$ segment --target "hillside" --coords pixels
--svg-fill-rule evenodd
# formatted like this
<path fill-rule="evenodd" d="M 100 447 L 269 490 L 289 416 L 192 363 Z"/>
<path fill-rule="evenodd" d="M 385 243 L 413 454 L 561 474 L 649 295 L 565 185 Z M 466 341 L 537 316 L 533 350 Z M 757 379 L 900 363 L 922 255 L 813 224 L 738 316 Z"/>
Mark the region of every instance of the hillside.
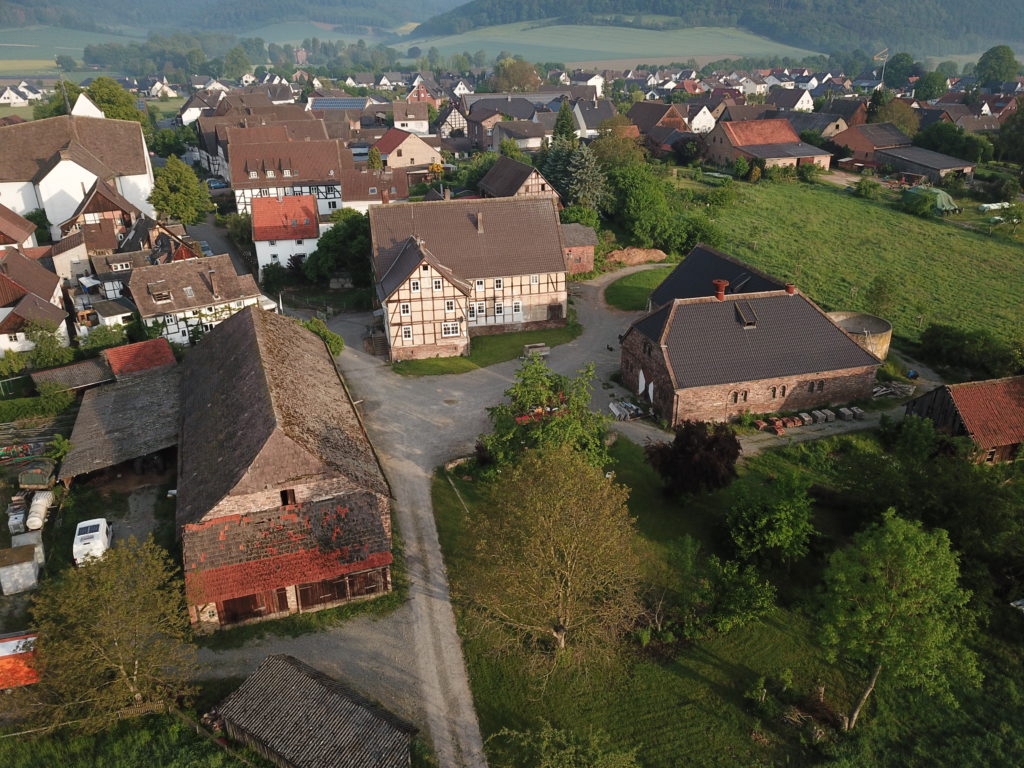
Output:
<path fill-rule="evenodd" d="M 703 26 L 738 27 L 789 45 L 825 51 L 848 51 L 858 47 L 871 52 L 887 46 L 896 49 L 909 49 L 917 55 L 980 51 L 1000 42 L 1024 41 L 1024 18 L 1018 0 L 967 0 L 956 4 L 943 0 L 618 0 L 579 0 L 567 14 L 566 4 L 553 0 L 476 0 L 428 20 L 412 33 L 415 38 L 450 35 L 484 26 L 554 18 L 561 24 L 603 24 L 657 28 Z M 655 14 L 659 18 L 644 18 L 644 14 Z"/>
<path fill-rule="evenodd" d="M 376 26 L 390 29 L 409 21 L 418 21 L 454 8 L 460 0 L 393 0 L 385 5 L 372 0 L 221 0 L 180 0 L 175 4 L 174 15 L 167 17 L 167 3 L 157 0 L 54 0 L 0 0 L 0 28 L 45 25 L 84 30 L 131 27 L 159 31 L 169 28 L 235 30 L 241 31 L 276 22 L 306 20 L 345 27 Z"/>

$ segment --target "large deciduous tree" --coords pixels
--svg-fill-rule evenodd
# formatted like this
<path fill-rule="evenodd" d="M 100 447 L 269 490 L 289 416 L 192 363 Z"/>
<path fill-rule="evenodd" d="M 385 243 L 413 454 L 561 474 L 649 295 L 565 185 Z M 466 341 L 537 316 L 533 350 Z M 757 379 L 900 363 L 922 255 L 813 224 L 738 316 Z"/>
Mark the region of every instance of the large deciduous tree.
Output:
<path fill-rule="evenodd" d="M 524 448 L 535 448 L 569 445 L 586 457 L 592 465 L 599 467 L 608 463 L 609 457 L 604 441 L 607 418 L 590 410 L 594 367 L 592 363 L 572 378 L 553 372 L 542 359 L 532 355 L 516 373 L 514 384 L 504 394 L 508 401 L 488 409 L 494 431 L 481 437 L 481 444 L 497 463 L 507 463 L 516 460 Z"/>
<path fill-rule="evenodd" d="M 466 582 L 469 601 L 481 611 L 485 621 L 494 622 L 534 647 L 559 654 L 571 648 L 581 661 L 614 645 L 640 612 L 640 561 L 634 549 L 635 529 L 627 508 L 628 489 L 609 478 L 571 445 L 561 444 L 527 452 L 516 465 L 505 471 L 490 487 L 489 501 L 473 519 L 473 529 L 477 544 L 474 572 Z"/>
<path fill-rule="evenodd" d="M 743 559 L 779 560 L 791 563 L 807 554 L 809 540 L 814 532 L 811 500 L 808 494 L 809 481 L 795 473 L 785 473 L 773 479 L 769 484 L 744 485 L 727 514 L 727 527 L 737 553 Z"/>
<path fill-rule="evenodd" d="M 908 136 L 913 137 L 917 131 L 920 123 L 920 119 L 915 110 L 903 101 L 893 99 L 878 107 L 869 118 L 869 122 L 878 123 L 890 122 Z"/>
<path fill-rule="evenodd" d="M 975 74 L 980 85 L 985 87 L 998 85 L 1013 79 L 1021 69 L 1021 64 L 1016 60 L 1012 49 L 1006 45 L 998 45 L 987 50 L 979 59 L 975 68 Z"/>
<path fill-rule="evenodd" d="M 193 225 L 204 221 L 208 213 L 216 209 L 207 187 L 198 178 L 190 167 L 172 154 L 168 159 L 164 167 L 155 169 L 153 189 L 148 199 L 162 219 L 172 219 L 187 225 Z"/>
<path fill-rule="evenodd" d="M 921 76 L 914 86 L 914 94 L 915 98 L 928 101 L 936 99 L 945 93 L 948 88 L 948 81 L 947 76 L 938 71 L 933 71 Z"/>
<path fill-rule="evenodd" d="M 35 662 L 41 682 L 20 690 L 8 703 L 12 710 L 43 727 L 70 721 L 83 730 L 98 729 L 117 721 L 120 712 L 136 705 L 171 705 L 192 694 L 190 682 L 195 670 L 195 649 L 187 641 L 189 628 L 182 588 L 169 555 L 150 538 L 140 545 L 134 539 L 108 550 L 103 558 L 63 572 L 59 577 L 44 581 L 30 608 L 38 635 Z"/>
<path fill-rule="evenodd" d="M 533 65 L 523 60 L 509 57 L 502 59 L 496 63 L 492 77 L 492 85 L 496 91 L 526 91 L 535 90 L 542 82 Z"/>
<path fill-rule="evenodd" d="M 884 80 L 885 85 L 891 88 L 900 88 L 906 85 L 909 77 L 913 74 L 915 67 L 915 63 L 913 58 L 909 53 L 901 52 L 892 56 L 885 65 Z"/>
<path fill-rule="evenodd" d="M 967 605 L 971 594 L 959 586 L 960 567 L 944 530 L 926 531 L 920 524 L 900 518 L 890 509 L 879 523 L 857 534 L 849 546 L 831 554 L 824 576 L 825 591 L 821 616 L 823 639 L 832 660 L 841 659 L 858 667 L 867 675 L 867 683 L 844 721 L 845 729 L 854 729 L 864 706 L 883 674 L 894 685 L 922 690 L 955 703 L 952 692 L 955 685 L 974 685 L 980 681 L 976 657 L 965 641 L 975 623 Z"/>
<path fill-rule="evenodd" d="M 694 493 L 702 491 L 713 491 L 726 486 L 736 477 L 735 466 L 742 448 L 735 434 L 726 424 L 695 421 L 685 421 L 675 429 L 675 436 L 672 442 L 650 442 L 644 447 L 647 459 L 673 493 Z"/>
<path fill-rule="evenodd" d="M 30 365 L 36 369 L 41 369 L 64 365 L 70 362 L 75 353 L 57 333 L 57 326 L 49 323 L 32 321 L 26 325 L 25 330 L 26 338 L 34 345 L 28 354 Z"/>
<path fill-rule="evenodd" d="M 251 63 L 245 49 L 241 46 L 236 46 L 225 53 L 223 70 L 224 76 L 234 80 L 238 80 L 250 70 Z"/>
<path fill-rule="evenodd" d="M 334 225 L 319 238 L 316 249 L 308 256 L 303 265 L 303 271 L 309 281 L 325 283 L 337 271 L 347 272 L 356 287 L 366 287 L 372 284 L 372 271 L 370 263 L 371 242 L 368 216 L 353 209 L 342 209 L 331 215 Z"/>

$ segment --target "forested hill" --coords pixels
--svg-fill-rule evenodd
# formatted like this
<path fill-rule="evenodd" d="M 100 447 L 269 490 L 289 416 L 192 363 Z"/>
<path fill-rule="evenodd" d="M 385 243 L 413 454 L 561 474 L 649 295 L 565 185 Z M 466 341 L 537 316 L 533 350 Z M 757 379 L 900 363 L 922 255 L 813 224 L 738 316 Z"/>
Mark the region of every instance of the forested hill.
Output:
<path fill-rule="evenodd" d="M 136 27 L 157 32 L 175 28 L 199 30 L 231 30 L 243 33 L 250 28 L 281 21 L 314 21 L 343 27 L 378 26 L 389 29 L 409 21 L 419 21 L 457 6 L 460 0 L 390 0 L 386 4 L 375 0 L 178 0 L 170 4 L 163 0 L 0 0 L 0 27 L 17 27 L 40 24 L 87 30 L 121 27 Z"/>
<path fill-rule="evenodd" d="M 795 0 L 578 0 L 570 4 L 560 0 L 475 0 L 423 23 L 412 35 L 417 38 L 458 33 L 482 26 L 556 18 L 561 24 L 608 23 L 665 29 L 675 26 L 737 26 L 786 44 L 827 52 L 860 48 L 873 51 L 885 46 L 910 50 L 917 54 L 983 51 L 995 43 L 1024 41 L 1024 15 L 1020 0 Z M 672 23 L 660 18 L 643 19 L 643 13 L 677 17 Z"/>

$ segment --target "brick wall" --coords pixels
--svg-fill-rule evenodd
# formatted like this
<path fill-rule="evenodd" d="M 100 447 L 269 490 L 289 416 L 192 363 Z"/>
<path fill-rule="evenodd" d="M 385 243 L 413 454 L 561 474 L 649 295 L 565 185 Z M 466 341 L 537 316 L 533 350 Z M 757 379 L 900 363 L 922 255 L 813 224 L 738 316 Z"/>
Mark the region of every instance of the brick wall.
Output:
<path fill-rule="evenodd" d="M 567 268 L 569 274 L 578 274 L 592 271 L 594 267 L 595 250 L 593 246 L 576 246 L 563 248 L 564 255 Z"/>
<path fill-rule="evenodd" d="M 495 335 L 520 331 L 550 329 L 562 327 L 566 326 L 567 320 L 563 318 L 559 320 L 551 320 L 535 321 L 516 323 L 506 323 L 497 325 L 471 326 L 469 332 L 471 337 Z"/>
<path fill-rule="evenodd" d="M 637 331 L 627 333 L 621 344 L 620 371 L 625 386 L 634 395 L 640 394 L 640 375 L 643 374 L 644 388 L 644 395 L 651 399 L 657 413 L 667 419 L 673 408 L 674 396 L 674 389 L 659 346 Z M 653 399 L 648 396 L 653 382 Z"/>
<path fill-rule="evenodd" d="M 455 337 L 451 343 L 426 344 L 407 347 L 392 346 L 390 352 L 392 362 L 406 360 L 469 355 L 469 337 Z"/>

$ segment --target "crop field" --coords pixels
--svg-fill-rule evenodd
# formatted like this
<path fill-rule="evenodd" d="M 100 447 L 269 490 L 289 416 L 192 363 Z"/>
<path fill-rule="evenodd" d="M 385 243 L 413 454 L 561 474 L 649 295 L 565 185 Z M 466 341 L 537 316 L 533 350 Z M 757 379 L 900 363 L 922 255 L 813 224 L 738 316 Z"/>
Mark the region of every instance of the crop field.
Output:
<path fill-rule="evenodd" d="M 458 35 L 408 41 L 403 46 L 417 45 L 424 50 L 435 46 L 443 55 L 484 50 L 491 58 L 504 49 L 532 61 L 591 62 L 629 59 L 635 63 L 667 58 L 678 61 L 685 61 L 690 58 L 702 59 L 763 55 L 804 57 L 814 52 L 785 45 L 732 28 L 701 27 L 681 30 L 660 31 L 602 26 L 537 26 L 537 22 L 523 22 L 477 29 Z"/>
<path fill-rule="evenodd" d="M 949 221 L 919 218 L 896 210 L 889 202 L 864 200 L 826 184 L 773 183 L 739 184 L 739 200 L 722 208 L 713 218 L 725 234 L 724 250 L 778 277 L 793 282 L 828 311 L 865 309 L 868 286 L 879 275 L 887 276 L 895 288 L 896 299 L 889 315 L 896 337 L 913 342 L 930 322 L 949 324 L 967 330 L 988 329 L 1004 340 L 1019 335 L 1024 324 L 1021 296 L 1024 291 L 1024 247 L 1020 230 L 1015 243 L 1006 236 L 967 231 Z"/>
<path fill-rule="evenodd" d="M 84 47 L 89 44 L 126 42 L 142 37 L 141 33 L 135 32 L 120 35 L 90 32 L 43 26 L 0 29 L 0 72 L 51 74 L 56 72 L 54 58 L 58 55 L 69 55 L 78 60 L 82 57 Z"/>
<path fill-rule="evenodd" d="M 293 21 L 266 25 L 258 28 L 235 31 L 239 37 L 260 37 L 268 43 L 274 43 L 281 44 L 290 43 L 294 45 L 300 43 L 305 39 L 316 37 L 323 41 L 334 41 L 341 40 L 349 43 L 353 43 L 362 38 L 368 45 L 375 44 L 384 40 L 383 36 L 368 34 L 358 34 L 351 32 L 334 32 L 334 25 L 305 21 Z M 396 43 L 394 47 L 401 47 L 405 44 Z"/>

